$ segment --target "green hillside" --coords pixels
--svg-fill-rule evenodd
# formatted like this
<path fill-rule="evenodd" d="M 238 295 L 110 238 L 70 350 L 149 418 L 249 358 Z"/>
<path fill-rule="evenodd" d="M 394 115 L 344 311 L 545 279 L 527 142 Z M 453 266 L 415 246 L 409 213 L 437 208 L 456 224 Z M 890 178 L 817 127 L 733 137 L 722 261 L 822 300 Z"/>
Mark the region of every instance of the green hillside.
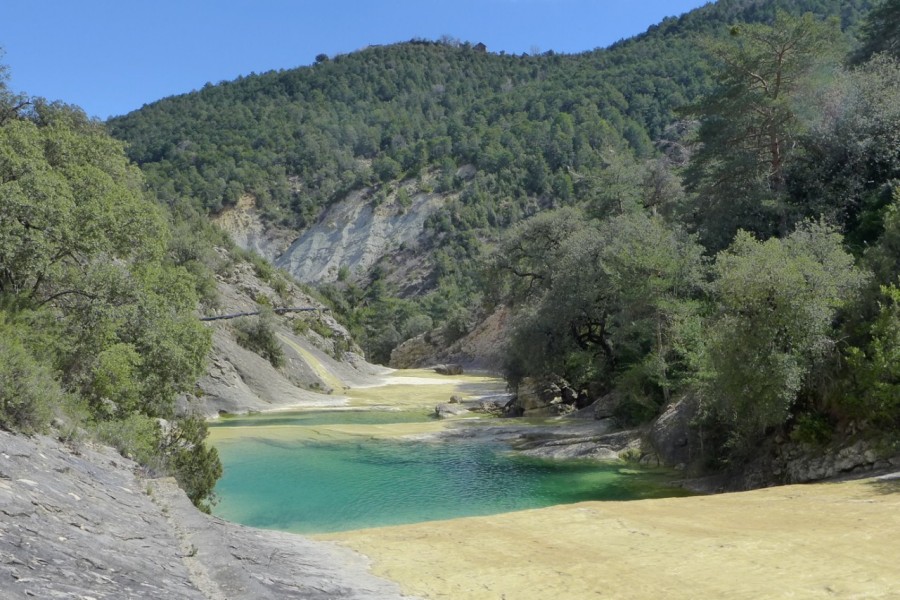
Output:
<path fill-rule="evenodd" d="M 797 14 L 810 10 L 821 16 L 838 14 L 844 29 L 853 29 L 868 1 L 722 1 L 652 27 L 644 34 L 603 49 L 572 55 L 514 56 L 478 51 L 470 43 L 417 41 L 368 49 L 330 59 L 322 55 L 314 66 L 249 76 L 157 102 L 108 123 L 111 134 L 127 142 L 129 156 L 142 167 L 149 184 L 161 202 L 214 214 L 250 192 L 268 223 L 300 230 L 316 221 L 323 209 L 354 190 L 373 188 L 375 203 L 397 192 L 399 180 L 418 180 L 417 189 L 458 194 L 427 221 L 425 296 L 398 302 L 388 282 L 392 267 L 385 262 L 363 280 L 366 290 L 346 284 L 327 291 L 374 361 L 386 361 L 393 346 L 430 324 L 448 325 L 455 335 L 469 329 L 483 286 L 478 283 L 478 264 L 501 230 L 545 209 L 568 205 L 585 207 L 593 215 L 607 214 L 640 179 L 653 197 L 672 182 L 669 171 L 687 157 L 679 153 L 691 125 L 675 112 L 712 88 L 708 52 L 698 39 L 727 36 L 730 23 L 771 19 L 779 5 Z M 458 177 L 459 167 L 474 165 L 474 176 Z"/>
<path fill-rule="evenodd" d="M 723 34 L 730 23 L 771 18 L 780 3 L 796 13 L 811 10 L 821 15 L 841 15 L 845 27 L 853 26 L 867 1 L 810 0 L 789 2 L 724 1 L 652 27 L 646 34 L 606 49 L 571 55 L 513 56 L 478 52 L 468 43 L 413 41 L 320 60 L 315 66 L 248 76 L 159 101 L 108 123 L 112 135 L 128 142 L 128 155 L 141 166 L 158 196 L 167 203 L 183 198 L 211 213 L 233 203 L 245 190 L 254 193 L 270 219 L 303 228 L 323 207 L 354 188 L 416 176 L 429 167 L 446 171 L 446 186 L 458 185 L 449 174 L 459 165 L 475 164 L 481 176 L 470 186 L 483 193 L 476 199 L 486 213 L 470 225 L 505 225 L 534 210 L 526 199 L 548 195 L 556 201 L 591 198 L 592 186 L 573 181 L 604 169 L 611 151 L 650 156 L 663 133 L 675 120 L 674 109 L 696 99 L 711 86 L 705 56 L 695 42 L 698 35 Z"/>
<path fill-rule="evenodd" d="M 898 274 L 900 73 L 895 52 L 897 0 L 880 3 L 875 18 L 864 21 L 870 2 L 720 1 L 604 49 L 573 55 L 509 56 L 480 51 L 469 43 L 413 41 L 320 60 L 312 67 L 250 76 L 156 103 L 108 124 L 142 168 L 155 195 L 165 204 L 214 214 L 250 192 L 270 224 L 302 230 L 351 191 L 368 188 L 373 202 L 403 195 L 400 181 L 446 193 L 447 203 L 427 221 L 423 249 L 429 286 L 413 298 L 397 298 L 387 260 L 355 280 L 346 277 L 323 289 L 373 360 L 384 362 L 403 340 L 438 326 L 446 343 L 467 333 L 478 319 L 501 305 L 511 314 L 503 365 L 510 383 L 560 379 L 612 401 L 619 424 L 648 422 L 673 403 L 688 405 L 707 460 L 720 467 L 749 459 L 762 439 L 781 433 L 812 445 L 856 433 L 861 420 L 874 432 L 889 432 L 898 424 Z"/>

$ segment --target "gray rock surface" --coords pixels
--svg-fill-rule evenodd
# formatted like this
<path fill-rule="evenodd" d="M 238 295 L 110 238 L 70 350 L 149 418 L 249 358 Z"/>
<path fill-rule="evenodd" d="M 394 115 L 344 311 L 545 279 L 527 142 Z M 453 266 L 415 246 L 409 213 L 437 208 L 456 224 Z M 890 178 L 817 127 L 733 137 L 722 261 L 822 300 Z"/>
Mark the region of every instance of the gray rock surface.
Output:
<path fill-rule="evenodd" d="M 565 428 L 549 439 L 545 434 L 533 434 L 527 435 L 513 445 L 516 450 L 527 456 L 554 459 L 590 458 L 598 460 L 617 460 L 632 452 L 640 452 L 641 434 L 636 429 L 611 433 L 603 433 L 607 426 L 599 422 L 594 422 L 593 432 L 587 432 L 582 429 L 572 429 L 567 433 Z"/>
<path fill-rule="evenodd" d="M 48 437 L 27 438 L 0 431 L 0 596 L 5 600 L 33 598 L 243 600 L 291 598 L 324 599 L 340 598 L 369 599 L 404 598 L 396 585 L 370 575 L 364 557 L 336 545 L 291 534 L 241 527 L 198 512 L 171 478 L 147 480 L 135 473 L 138 466 L 107 448 L 84 446 L 75 451 Z"/>
<path fill-rule="evenodd" d="M 686 397 L 681 399 L 667 407 L 665 411 L 652 423 L 648 436 L 649 441 L 658 456 L 661 463 L 672 466 L 683 465 L 689 465 L 699 454 L 698 444 L 696 440 L 696 432 L 692 427 L 692 422 L 698 413 L 699 403 L 695 398 Z"/>
<path fill-rule="evenodd" d="M 367 271 L 383 256 L 405 244 L 413 244 L 422 233 L 425 219 L 443 206 L 445 200 L 441 195 L 418 193 L 413 196 L 409 208 L 403 209 L 391 202 L 375 207 L 368 197 L 372 190 L 361 190 L 350 194 L 347 198 L 333 205 L 322 215 L 317 223 L 302 233 L 276 261 L 276 265 L 290 271 L 299 281 L 315 283 L 336 281 L 341 266 L 348 267 L 351 273 Z"/>
<path fill-rule="evenodd" d="M 437 418 L 442 419 L 463 415 L 469 412 L 467 408 L 459 404 L 442 403 L 436 406 L 434 413 Z"/>

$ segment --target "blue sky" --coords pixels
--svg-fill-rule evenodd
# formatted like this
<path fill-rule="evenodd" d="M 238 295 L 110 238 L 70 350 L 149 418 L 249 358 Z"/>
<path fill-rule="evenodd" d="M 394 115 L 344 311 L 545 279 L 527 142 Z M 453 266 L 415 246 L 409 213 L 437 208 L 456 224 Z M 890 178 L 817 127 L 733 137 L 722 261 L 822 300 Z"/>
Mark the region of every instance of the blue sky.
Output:
<path fill-rule="evenodd" d="M 103 118 L 128 112 L 158 99 L 255 72 L 309 65 L 318 53 L 343 54 L 369 45 L 405 41 L 415 37 L 437 39 L 446 34 L 465 41 L 484 42 L 490 50 L 517 53 L 552 50 L 569 53 L 590 50 L 642 32 L 666 16 L 677 15 L 708 3 L 704 0 L 380 0 L 376 1 L 320 0 L 47 0 L 4 3 L 0 25 L 0 45 L 6 52 L 0 61 L 10 68 L 10 87 L 17 91 L 81 105 L 90 115 Z"/>

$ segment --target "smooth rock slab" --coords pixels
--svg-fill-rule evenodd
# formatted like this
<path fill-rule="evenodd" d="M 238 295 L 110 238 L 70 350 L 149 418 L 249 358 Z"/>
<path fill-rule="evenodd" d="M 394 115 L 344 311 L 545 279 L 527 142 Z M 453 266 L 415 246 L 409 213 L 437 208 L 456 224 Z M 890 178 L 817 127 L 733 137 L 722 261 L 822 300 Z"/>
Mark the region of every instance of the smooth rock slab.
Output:
<path fill-rule="evenodd" d="M 11 600 L 30 598 L 87 598 L 124 600 L 142 598 L 235 600 L 264 598 L 359 599 L 402 599 L 398 586 L 369 574 L 365 558 L 349 550 L 292 534 L 241 527 L 197 512 L 172 479 L 148 480 L 136 475 L 137 465 L 107 448 L 82 445 L 75 452 L 51 438 L 18 436 L 0 431 L 0 599 Z"/>

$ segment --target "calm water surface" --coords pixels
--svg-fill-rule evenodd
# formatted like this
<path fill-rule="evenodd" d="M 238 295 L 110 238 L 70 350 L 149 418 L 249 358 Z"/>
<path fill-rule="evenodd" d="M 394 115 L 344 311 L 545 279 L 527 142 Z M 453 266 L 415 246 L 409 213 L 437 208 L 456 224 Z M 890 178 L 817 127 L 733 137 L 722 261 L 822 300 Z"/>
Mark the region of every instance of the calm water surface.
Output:
<path fill-rule="evenodd" d="M 310 436 L 300 434 L 305 426 L 334 424 L 378 424 L 423 421 L 425 414 L 384 411 L 336 411 L 332 410 L 226 419 L 212 427 L 251 427 L 245 435 L 216 442 L 225 470 L 216 490 L 220 502 L 212 512 L 222 518 L 252 526 L 307 533 L 328 532 L 504 512 L 589 500 L 613 500 L 683 495 L 684 491 L 667 485 L 666 474 L 630 470 L 589 461 L 545 461 L 511 455 L 504 444 L 466 439 L 438 442 L 363 439 L 358 437 L 331 441 L 310 441 Z M 277 436 L 253 434 L 253 425 L 297 427 L 296 440 L 281 427 Z"/>

